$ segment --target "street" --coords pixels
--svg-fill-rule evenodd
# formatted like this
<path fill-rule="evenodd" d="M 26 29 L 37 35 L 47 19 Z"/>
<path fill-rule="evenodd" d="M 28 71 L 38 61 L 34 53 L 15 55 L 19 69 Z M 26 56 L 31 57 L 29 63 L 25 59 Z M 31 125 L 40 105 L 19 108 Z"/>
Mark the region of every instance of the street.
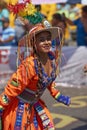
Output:
<path fill-rule="evenodd" d="M 51 112 L 52 116 L 53 117 L 56 129 L 57 130 L 87 130 L 87 87 L 82 88 L 78 88 L 74 87 L 74 88 L 67 87 L 63 88 L 65 87 L 60 87 L 56 86 L 58 87 L 56 88 L 60 90 L 62 94 L 69 95 L 71 98 L 71 105 L 68 107 L 62 104 L 58 103 L 52 98 L 48 92 L 49 91 L 46 91 L 42 98 L 43 98 L 46 103 L 46 104 Z"/>

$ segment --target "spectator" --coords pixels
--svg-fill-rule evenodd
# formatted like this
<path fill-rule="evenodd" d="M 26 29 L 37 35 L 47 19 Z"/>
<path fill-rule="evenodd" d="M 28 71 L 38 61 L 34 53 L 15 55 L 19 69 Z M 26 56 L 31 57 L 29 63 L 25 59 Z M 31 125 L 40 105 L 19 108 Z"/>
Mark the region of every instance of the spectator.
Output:
<path fill-rule="evenodd" d="M 0 1 L 0 37 L 2 33 L 2 27 L 3 29 L 2 24 L 3 17 L 8 18 L 9 18 L 9 11 L 8 11 L 6 2 L 2 1 L 4 2 Z"/>
<path fill-rule="evenodd" d="M 55 27 L 60 27 L 62 30 L 64 35 L 64 37 L 65 37 L 65 29 L 66 29 L 66 23 L 65 23 L 65 20 L 63 19 L 62 15 L 58 13 L 53 14 L 53 16 L 52 16 L 52 21 L 51 22 L 52 22 L 52 26 L 55 26 Z M 65 39 L 65 38 L 64 38 Z M 65 41 L 65 40 L 64 40 Z"/>
<path fill-rule="evenodd" d="M 77 28 L 76 32 L 77 42 L 77 46 L 87 46 L 87 5 L 85 6 L 83 6 L 82 9 L 81 17 L 80 17 L 77 19 L 73 21 L 69 20 L 71 19 L 65 18 L 67 23 L 70 25 L 74 25 L 75 27 L 75 24 Z"/>
<path fill-rule="evenodd" d="M 46 18 L 47 20 L 47 16 L 42 13 L 41 12 L 41 5 L 35 5 L 35 7 L 37 10 L 37 11 L 41 13 L 42 17 Z"/>
<path fill-rule="evenodd" d="M 17 18 L 16 16 L 15 23 L 15 29 L 14 27 L 16 35 L 16 38 L 17 44 L 21 38 L 33 27 L 33 24 L 28 21 L 28 20 L 18 16 Z"/>
<path fill-rule="evenodd" d="M 2 35 L 0 39 L 0 45 L 5 46 L 16 46 L 17 45 L 15 35 L 15 30 L 9 26 L 9 19 L 8 18 L 4 18 L 3 21 L 3 28 Z"/>
<path fill-rule="evenodd" d="M 26 30 L 25 26 L 21 21 L 19 18 L 16 18 L 15 22 L 15 26 L 16 38 L 17 42 L 26 34 Z"/>

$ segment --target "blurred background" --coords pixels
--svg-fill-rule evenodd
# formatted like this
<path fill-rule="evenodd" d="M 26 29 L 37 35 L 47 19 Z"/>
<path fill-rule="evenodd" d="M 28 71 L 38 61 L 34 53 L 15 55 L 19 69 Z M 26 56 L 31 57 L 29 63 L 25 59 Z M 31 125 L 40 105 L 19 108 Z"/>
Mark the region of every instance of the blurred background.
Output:
<path fill-rule="evenodd" d="M 41 1 L 39 0 L 35 1 L 33 0 L 32 3 L 34 3 L 37 9 L 46 17 L 49 22 L 52 22 L 53 14 L 57 13 L 60 14 L 61 14 L 62 18 L 64 13 L 65 15 L 65 16 L 71 20 L 74 20 L 80 17 L 81 13 L 81 9 L 84 4 L 83 5 L 80 1 L 76 0 L 75 2 L 71 1 L 71 3 L 69 0 L 69 2 L 65 0 L 49 1 Z M 65 34 L 65 45 L 69 45 L 67 46 L 71 45 L 75 46 L 77 45 L 76 42 L 76 26 L 70 26 L 66 21 Z M 11 27 L 15 28 L 15 15 L 13 13 L 9 12 L 10 24 Z M 4 1 L 7 5 L 10 1 L 13 4 L 17 3 L 19 1 L 15 0 L 1 0 L 0 3 L 1 5 Z M 7 8 L 6 5 L 4 8 L 8 9 Z"/>

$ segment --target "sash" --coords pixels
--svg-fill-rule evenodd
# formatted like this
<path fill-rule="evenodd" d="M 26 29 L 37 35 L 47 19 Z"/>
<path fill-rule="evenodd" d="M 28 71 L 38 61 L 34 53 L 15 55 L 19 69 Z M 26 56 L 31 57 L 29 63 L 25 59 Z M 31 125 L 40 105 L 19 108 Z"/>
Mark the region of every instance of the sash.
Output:
<path fill-rule="evenodd" d="M 41 91 L 37 93 L 38 92 L 25 88 L 23 92 L 19 95 L 16 97 L 21 100 L 25 103 L 33 104 L 37 102 L 40 98 L 42 95 L 44 91 L 44 90 Z"/>

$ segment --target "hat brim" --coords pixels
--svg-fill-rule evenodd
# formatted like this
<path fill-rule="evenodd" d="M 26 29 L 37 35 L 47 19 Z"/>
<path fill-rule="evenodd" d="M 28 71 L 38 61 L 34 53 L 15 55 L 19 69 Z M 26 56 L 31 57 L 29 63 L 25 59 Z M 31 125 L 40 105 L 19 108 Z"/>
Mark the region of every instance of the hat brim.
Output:
<path fill-rule="evenodd" d="M 42 29 L 35 32 L 35 35 L 40 34 L 38 33 L 45 32 L 46 31 L 51 33 L 51 38 L 52 40 L 57 38 L 61 36 L 62 36 L 62 29 L 58 27 L 49 27 L 51 28 Z"/>
<path fill-rule="evenodd" d="M 51 28 L 47 28 L 39 30 L 34 33 L 32 34 L 34 35 L 30 35 L 29 33 L 25 35 L 19 40 L 19 44 L 22 46 L 25 46 L 26 38 L 28 38 L 32 39 L 32 37 L 42 32 L 43 32 L 47 31 L 51 33 L 51 40 L 53 40 L 57 38 L 58 40 L 59 38 L 59 41 L 62 39 L 63 35 L 62 29 L 59 27 L 49 27 Z"/>

